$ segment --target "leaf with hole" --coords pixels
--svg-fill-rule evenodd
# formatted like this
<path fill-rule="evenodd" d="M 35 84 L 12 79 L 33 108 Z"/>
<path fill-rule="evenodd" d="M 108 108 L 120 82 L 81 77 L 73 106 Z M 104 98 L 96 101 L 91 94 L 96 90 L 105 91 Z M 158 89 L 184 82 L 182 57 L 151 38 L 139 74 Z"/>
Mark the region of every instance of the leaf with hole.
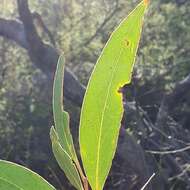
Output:
<path fill-rule="evenodd" d="M 118 27 L 113 33 L 102 52 L 99 58 L 89 81 L 83 103 L 80 121 L 80 147 L 81 155 L 85 171 L 89 182 L 93 190 L 102 190 L 106 179 L 110 169 L 116 148 L 123 111 L 122 100 L 122 95 L 120 92 L 120 88 L 131 82 L 131 76 L 137 50 L 140 38 L 144 15 L 147 5 L 147 1 L 142 1 Z"/>

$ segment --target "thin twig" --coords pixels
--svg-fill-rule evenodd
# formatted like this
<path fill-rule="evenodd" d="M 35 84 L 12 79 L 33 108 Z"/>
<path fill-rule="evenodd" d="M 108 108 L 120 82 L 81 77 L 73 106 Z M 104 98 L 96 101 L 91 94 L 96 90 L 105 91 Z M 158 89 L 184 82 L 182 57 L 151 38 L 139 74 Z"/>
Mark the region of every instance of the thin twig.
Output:
<path fill-rule="evenodd" d="M 158 151 L 146 150 L 147 153 L 156 154 L 164 155 L 167 154 L 174 154 L 182 152 L 189 150 L 190 150 L 190 146 L 188 146 L 180 149 L 168 151 Z"/>
<path fill-rule="evenodd" d="M 148 185 L 155 175 L 155 173 L 152 174 L 152 175 L 141 189 L 142 190 L 144 190 Z"/>
<path fill-rule="evenodd" d="M 78 159 L 75 161 L 74 162 L 75 164 L 80 176 L 83 183 L 84 189 L 84 190 L 88 190 L 89 189 L 88 186 L 88 181 L 85 175 L 84 174 L 79 162 Z"/>

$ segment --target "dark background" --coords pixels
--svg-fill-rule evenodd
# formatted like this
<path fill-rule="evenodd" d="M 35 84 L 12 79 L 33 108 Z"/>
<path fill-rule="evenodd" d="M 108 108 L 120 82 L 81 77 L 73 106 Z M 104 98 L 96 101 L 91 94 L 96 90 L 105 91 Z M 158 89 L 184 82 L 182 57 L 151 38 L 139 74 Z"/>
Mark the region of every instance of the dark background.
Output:
<path fill-rule="evenodd" d="M 135 0 L 45 0 L 16 0 L 1 0 L 0 5 L 0 140 L 0 158 L 16 162 L 30 168 L 43 176 L 60 190 L 72 188 L 57 164 L 52 154 L 49 136 L 49 129 L 53 123 L 51 103 L 53 77 L 59 55 L 64 52 L 66 59 L 66 68 L 64 93 L 65 97 L 64 105 L 71 116 L 71 128 L 77 148 L 78 146 L 78 125 L 80 109 L 87 82 L 93 67 L 102 49 L 114 28 L 139 2 Z M 106 184 L 106 189 L 121 190 L 139 190 L 155 171 L 156 175 L 147 189 L 162 190 L 179 190 L 190 189 L 190 50 L 190 0 L 159 0 L 152 1 L 146 18 L 131 85 L 124 87 L 124 95 L 126 99 L 124 104 L 125 110 L 116 156 Z"/>

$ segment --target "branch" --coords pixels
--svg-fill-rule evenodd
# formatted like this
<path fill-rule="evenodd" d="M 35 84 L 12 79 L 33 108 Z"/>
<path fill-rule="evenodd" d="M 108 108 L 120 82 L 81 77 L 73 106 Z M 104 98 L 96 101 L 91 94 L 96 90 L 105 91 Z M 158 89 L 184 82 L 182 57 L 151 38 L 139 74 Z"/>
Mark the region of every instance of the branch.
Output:
<path fill-rule="evenodd" d="M 160 150 L 158 151 L 150 150 L 146 150 L 147 153 L 155 154 L 162 155 L 171 154 L 175 154 L 190 150 L 190 145 L 188 146 L 187 146 L 183 148 L 172 150 L 168 150 L 164 151 Z"/>
<path fill-rule="evenodd" d="M 53 82 L 53 76 L 52 71 L 55 71 L 59 55 L 58 51 L 56 49 L 49 45 L 44 43 L 43 42 L 38 35 L 34 25 L 32 15 L 29 10 L 27 1 L 25 0 L 17 0 L 20 17 L 23 23 L 25 29 L 26 37 L 27 40 L 29 44 L 29 54 L 32 61 L 37 64 L 37 65 L 47 76 L 48 74 L 50 78 Z M 85 90 L 83 86 L 82 86 L 71 72 L 67 70 L 65 70 L 65 87 L 64 89 L 65 93 L 65 97 L 74 102 L 78 105 L 82 105 L 82 102 Z"/>
<path fill-rule="evenodd" d="M 28 41 L 27 43 L 26 38 L 24 28 L 21 22 L 14 20 L 9 20 L 1 18 L 0 19 L 0 36 L 4 37 L 11 40 L 15 41 L 17 44 L 26 49 L 28 49 Z"/>
<path fill-rule="evenodd" d="M 106 17 L 102 23 L 97 29 L 93 35 L 88 39 L 87 40 L 82 46 L 86 46 L 94 40 L 97 36 L 99 34 L 102 32 L 103 28 L 108 22 L 108 21 L 112 19 L 112 18 L 116 13 L 117 12 L 120 10 L 120 6 L 119 8 L 117 4 L 116 7 L 107 17 Z"/>
<path fill-rule="evenodd" d="M 14 41 L 19 45 L 27 50 L 31 60 L 37 68 L 41 70 L 45 74 L 47 78 L 47 86 L 52 87 L 54 73 L 56 66 L 60 53 L 53 47 L 49 45 L 44 43 L 38 35 L 33 22 L 32 15 L 29 10 L 27 0 L 17 0 L 19 12 L 22 23 L 16 20 L 8 20 L 0 18 L 0 36 L 1 36 Z M 64 89 L 64 94 L 66 98 L 73 102 L 76 106 L 81 106 L 85 90 L 85 89 L 79 82 L 73 74 L 67 69 L 65 69 L 65 76 L 64 80 L 65 84 Z M 53 90 L 49 90 L 50 92 Z"/>
<path fill-rule="evenodd" d="M 40 37 L 39 36 L 34 25 L 32 15 L 29 9 L 27 0 L 17 0 L 19 15 L 24 27 L 26 39 L 29 45 L 28 50 L 28 51 L 30 58 L 37 66 L 39 68 L 44 72 L 50 74 L 52 69 L 56 70 L 55 69 L 57 60 L 58 60 L 58 52 L 55 51 L 51 46 L 44 44 Z M 47 53 L 49 50 L 50 47 L 52 52 L 54 50 L 55 57 L 49 56 L 48 55 L 48 59 L 46 58 L 48 54 Z M 55 64 L 54 66 L 53 68 L 53 64 Z"/>
<path fill-rule="evenodd" d="M 54 39 L 54 36 L 52 34 L 49 30 L 44 23 L 42 18 L 40 14 L 36 12 L 34 12 L 33 14 L 32 12 L 33 20 L 37 20 L 38 24 L 48 36 L 51 43 L 52 43 L 55 47 L 56 43 Z"/>
<path fill-rule="evenodd" d="M 36 51 L 43 47 L 43 43 L 38 35 L 35 27 L 33 23 L 33 20 L 32 15 L 29 9 L 28 5 L 28 1 L 26 0 L 17 0 L 18 9 L 21 21 L 22 21 L 26 35 L 26 38 L 29 43 L 31 43 L 30 46 L 31 50 L 34 51 L 36 50 L 33 48 L 37 48 Z M 37 44 L 33 43 L 36 42 Z"/>

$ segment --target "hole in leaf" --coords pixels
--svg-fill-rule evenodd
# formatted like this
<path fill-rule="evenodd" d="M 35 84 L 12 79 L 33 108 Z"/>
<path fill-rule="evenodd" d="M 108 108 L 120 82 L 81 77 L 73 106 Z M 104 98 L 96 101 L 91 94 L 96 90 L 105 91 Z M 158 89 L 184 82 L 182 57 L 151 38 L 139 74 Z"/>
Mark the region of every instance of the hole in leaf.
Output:
<path fill-rule="evenodd" d="M 128 39 L 126 37 L 124 40 L 124 45 L 127 47 L 129 47 L 130 43 Z"/>

